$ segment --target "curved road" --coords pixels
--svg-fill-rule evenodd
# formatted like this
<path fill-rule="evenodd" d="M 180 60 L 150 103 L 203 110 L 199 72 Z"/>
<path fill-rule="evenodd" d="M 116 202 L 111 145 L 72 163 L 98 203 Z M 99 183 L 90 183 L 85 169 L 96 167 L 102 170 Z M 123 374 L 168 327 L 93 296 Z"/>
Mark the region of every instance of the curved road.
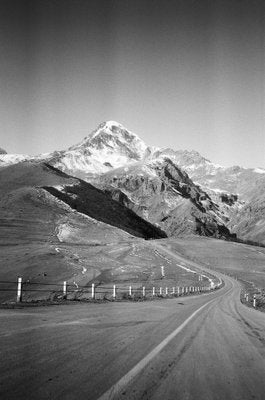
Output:
<path fill-rule="evenodd" d="M 88 400 L 123 399 L 170 399 L 192 399 L 196 400 L 235 399 L 245 400 L 265 398 L 265 314 L 246 307 L 241 304 L 239 298 L 241 288 L 238 282 L 226 276 L 222 276 L 226 285 L 218 291 L 205 295 L 159 301 L 136 303 L 86 304 L 29 309 L 0 311 L 0 338 L 1 354 L 0 377 L 0 399 L 84 399 Z"/>

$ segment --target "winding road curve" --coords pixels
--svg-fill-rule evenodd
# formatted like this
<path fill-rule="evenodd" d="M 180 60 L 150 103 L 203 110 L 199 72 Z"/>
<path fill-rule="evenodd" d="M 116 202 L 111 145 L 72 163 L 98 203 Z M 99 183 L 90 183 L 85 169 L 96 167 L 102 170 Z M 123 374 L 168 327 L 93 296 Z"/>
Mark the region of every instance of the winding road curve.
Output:
<path fill-rule="evenodd" d="M 232 278 L 215 273 L 224 280 L 225 286 L 220 290 L 204 295 L 158 301 L 136 303 L 86 304 L 15 310 L 0 310 L 0 345 L 1 353 L 0 376 L 0 399 L 84 399 L 88 400 L 123 399 L 169 400 L 174 399 L 215 400 L 245 400 L 265 398 L 265 314 L 246 307 L 240 303 L 240 284 Z"/>

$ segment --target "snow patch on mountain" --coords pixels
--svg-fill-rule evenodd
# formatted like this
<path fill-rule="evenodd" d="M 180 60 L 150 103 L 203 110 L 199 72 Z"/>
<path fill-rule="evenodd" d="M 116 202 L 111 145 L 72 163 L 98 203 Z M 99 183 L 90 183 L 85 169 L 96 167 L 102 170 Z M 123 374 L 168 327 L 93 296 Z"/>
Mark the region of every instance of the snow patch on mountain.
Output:
<path fill-rule="evenodd" d="M 7 166 L 31 159 L 32 157 L 28 155 L 18 154 L 1 154 L 0 157 L 0 167 L 5 166 Z"/>

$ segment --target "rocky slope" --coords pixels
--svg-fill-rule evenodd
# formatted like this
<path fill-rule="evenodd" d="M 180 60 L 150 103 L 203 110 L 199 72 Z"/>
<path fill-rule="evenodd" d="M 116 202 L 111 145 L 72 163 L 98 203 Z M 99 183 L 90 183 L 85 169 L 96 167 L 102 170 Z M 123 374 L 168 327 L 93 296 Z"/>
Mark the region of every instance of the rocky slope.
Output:
<path fill-rule="evenodd" d="M 196 233 L 202 235 L 228 238 L 232 236 L 225 225 L 227 221 L 225 215 L 220 211 L 218 206 L 212 200 L 209 195 L 198 186 L 193 183 L 186 173 L 179 168 L 169 159 L 157 158 L 158 159 L 146 160 L 144 163 L 140 162 L 124 168 L 119 168 L 104 174 L 97 178 L 97 184 L 102 188 L 111 193 L 112 197 L 133 210 L 151 223 L 159 225 L 169 236 L 192 234 Z"/>
<path fill-rule="evenodd" d="M 7 221 L 7 224 L 16 219 L 16 213 L 19 213 L 19 219 L 25 222 L 25 229 L 31 232 L 31 228 L 26 226 L 29 216 L 24 220 L 25 215 L 23 207 L 35 201 L 41 206 L 41 197 L 45 201 L 46 196 L 50 197 L 50 205 L 52 213 L 52 205 L 56 203 L 58 209 L 58 204 L 64 208 L 66 207 L 73 212 L 79 212 L 97 222 L 103 223 L 102 227 L 108 224 L 107 230 L 111 225 L 113 233 L 114 226 L 135 236 L 147 238 L 154 238 L 165 237 L 165 234 L 142 219 L 130 210 L 123 206 L 101 191 L 90 184 L 68 175 L 47 164 L 32 162 L 24 162 L 4 168 L 0 172 L 0 185 L 1 201 L 0 205 L 1 209 L 0 215 L 2 222 Z M 44 193 L 45 191 L 45 196 L 39 196 L 39 192 Z M 28 212 L 35 210 L 29 207 Z M 36 235 L 33 230 L 31 235 Z M 52 195 L 48 196 L 47 192 Z"/>
<path fill-rule="evenodd" d="M 228 219 L 227 226 L 232 232 L 236 233 L 239 238 L 265 244 L 265 210 L 264 206 L 265 202 L 265 169 L 259 168 L 243 168 L 238 166 L 228 167 L 213 164 L 198 153 L 193 151 L 175 151 L 167 149 L 157 151 L 154 156 L 166 157 L 170 156 L 173 161 L 187 172 L 191 178 L 203 188 L 219 206 L 220 209 L 226 214 Z"/>

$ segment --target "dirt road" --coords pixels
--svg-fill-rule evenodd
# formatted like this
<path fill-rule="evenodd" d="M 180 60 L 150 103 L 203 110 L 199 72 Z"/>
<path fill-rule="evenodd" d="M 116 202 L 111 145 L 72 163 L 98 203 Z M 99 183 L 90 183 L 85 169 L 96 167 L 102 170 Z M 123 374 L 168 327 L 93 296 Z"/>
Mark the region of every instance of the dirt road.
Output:
<path fill-rule="evenodd" d="M 0 345 L 1 353 L 0 376 L 0 396 L 1 400 L 20 399 L 84 399 L 88 400 L 101 399 L 192 399 L 201 400 L 228 399 L 235 400 L 264 399 L 265 387 L 265 314 L 245 307 L 239 301 L 240 286 L 238 282 L 224 275 L 225 287 L 207 295 L 150 302 L 132 303 L 83 304 L 15 310 L 0 310 Z"/>

